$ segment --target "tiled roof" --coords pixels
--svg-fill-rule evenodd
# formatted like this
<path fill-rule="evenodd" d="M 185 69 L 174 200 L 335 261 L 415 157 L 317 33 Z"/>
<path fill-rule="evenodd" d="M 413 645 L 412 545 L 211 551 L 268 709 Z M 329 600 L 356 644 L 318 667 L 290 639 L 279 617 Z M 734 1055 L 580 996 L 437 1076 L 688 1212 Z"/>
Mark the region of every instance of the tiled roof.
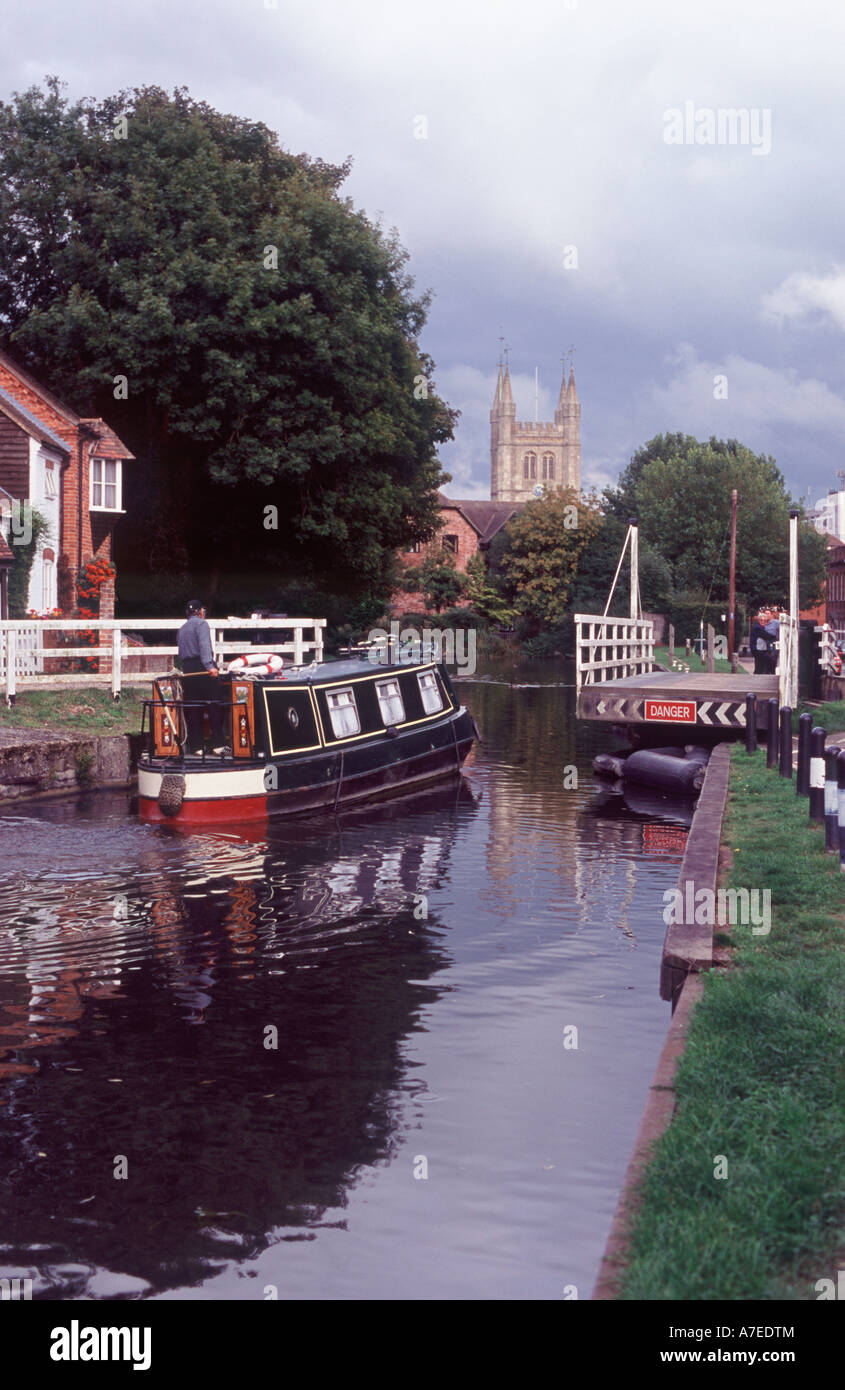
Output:
<path fill-rule="evenodd" d="M 47 442 L 65 454 L 69 453 L 68 445 L 47 426 L 17 400 L 6 390 L 0 387 L 0 409 L 29 433 L 43 442 Z"/>
<path fill-rule="evenodd" d="M 122 442 L 114 430 L 99 418 L 82 419 L 81 423 L 95 429 L 99 437 L 93 452 L 95 457 L 116 459 L 131 460 L 136 458 Z"/>
<path fill-rule="evenodd" d="M 492 501 L 481 499 L 453 499 L 438 491 L 438 498 L 441 508 L 450 508 L 458 510 L 468 523 L 476 530 L 480 545 L 490 541 L 524 505 L 518 502 Z"/>
<path fill-rule="evenodd" d="M 13 563 L 13 557 L 12 552 L 5 539 L 5 538 L 0 530 L 0 564 L 9 564 Z"/>

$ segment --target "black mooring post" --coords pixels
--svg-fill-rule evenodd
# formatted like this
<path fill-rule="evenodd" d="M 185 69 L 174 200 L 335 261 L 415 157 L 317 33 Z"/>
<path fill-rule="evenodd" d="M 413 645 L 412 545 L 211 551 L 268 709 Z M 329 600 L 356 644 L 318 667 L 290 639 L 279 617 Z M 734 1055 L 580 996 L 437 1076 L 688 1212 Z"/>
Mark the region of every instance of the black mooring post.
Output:
<path fill-rule="evenodd" d="M 773 768 L 777 766 L 778 756 L 778 703 L 776 698 L 772 697 L 767 702 L 767 768 Z"/>
<path fill-rule="evenodd" d="M 804 713 L 799 716 L 798 743 L 798 754 L 796 788 L 797 795 L 808 796 L 810 788 L 809 776 L 810 770 L 810 738 L 812 723 L 812 714 Z"/>
<path fill-rule="evenodd" d="M 792 763 L 792 730 L 791 726 L 792 708 L 784 705 L 780 710 L 779 743 L 780 747 L 779 772 L 781 776 L 791 778 L 793 770 Z"/>
<path fill-rule="evenodd" d="M 748 753 L 756 752 L 757 746 L 756 694 L 751 692 L 746 695 L 745 747 Z"/>
<path fill-rule="evenodd" d="M 810 781 L 810 793 L 809 818 L 811 822 L 823 823 L 825 811 L 825 751 L 826 731 L 817 725 L 811 732 Z"/>
<path fill-rule="evenodd" d="M 839 748 L 832 745 L 825 750 L 825 848 L 828 853 L 837 853 L 839 849 L 838 810 L 838 770 Z"/>
<path fill-rule="evenodd" d="M 845 749 L 838 754 L 837 765 L 838 801 L 839 843 L 840 861 L 840 868 L 845 874 Z"/>

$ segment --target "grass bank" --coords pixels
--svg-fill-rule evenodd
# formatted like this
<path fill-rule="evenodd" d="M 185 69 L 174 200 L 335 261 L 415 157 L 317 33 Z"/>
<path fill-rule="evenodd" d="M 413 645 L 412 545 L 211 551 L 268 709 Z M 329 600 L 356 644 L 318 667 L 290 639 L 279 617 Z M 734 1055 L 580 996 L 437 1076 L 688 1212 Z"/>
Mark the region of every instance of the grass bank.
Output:
<path fill-rule="evenodd" d="M 814 724 L 825 729 L 828 733 L 839 732 L 845 730 L 845 701 L 836 701 L 809 705 L 800 702 L 798 709 L 794 712 L 792 721 L 793 731 L 797 733 L 799 715 L 806 711 L 812 714 Z"/>
<path fill-rule="evenodd" d="M 684 647 L 681 643 L 675 647 L 675 659 L 689 666 L 691 672 L 707 671 L 707 661 L 702 662 L 695 649 L 688 658 L 685 654 Z M 668 646 L 656 646 L 654 650 L 655 660 L 662 665 L 671 668 L 671 664 Z M 715 658 L 715 671 L 730 674 L 732 669 L 730 662 L 722 658 Z"/>
<path fill-rule="evenodd" d="M 823 831 L 807 824 L 808 802 L 795 796 L 795 784 L 766 770 L 762 751 L 752 756 L 735 747 L 723 843 L 734 851 L 724 887 L 771 889 L 770 934 L 753 936 L 749 925 L 729 932 L 731 967 L 707 974 L 703 997 L 693 1012 L 687 1045 L 676 1075 L 677 1110 L 647 1169 L 622 1296 L 628 1299 L 671 1300 L 816 1299 L 815 1281 L 835 1277 L 845 1246 L 845 972 L 843 882 L 837 859 L 824 853 Z M 715 1177 L 720 1155 L 727 1159 L 727 1177 Z"/>
<path fill-rule="evenodd" d="M 97 687 L 86 689 L 44 689 L 24 687 L 17 695 L 14 707 L 10 708 L 0 699 L 0 730 L 34 728 L 102 736 L 139 731 L 141 724 L 141 701 L 148 696 L 149 686 L 140 687 L 127 687 L 122 691 L 120 701 L 115 704 L 110 692 Z"/>

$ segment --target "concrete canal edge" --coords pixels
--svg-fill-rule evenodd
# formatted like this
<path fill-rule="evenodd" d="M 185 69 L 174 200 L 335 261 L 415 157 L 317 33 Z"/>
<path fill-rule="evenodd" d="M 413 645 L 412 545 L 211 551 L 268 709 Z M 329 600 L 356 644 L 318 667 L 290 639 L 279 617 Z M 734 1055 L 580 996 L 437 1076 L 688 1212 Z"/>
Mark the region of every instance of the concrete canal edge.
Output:
<path fill-rule="evenodd" d="M 0 807 L 24 800 L 66 794 L 83 789 L 132 787 L 140 749 L 140 736 L 134 734 L 96 735 L 25 728 L 0 731 Z"/>
<path fill-rule="evenodd" d="M 667 928 L 661 963 L 660 997 L 673 1002 L 672 1019 L 648 1093 L 647 1099 L 592 1295 L 592 1300 L 615 1300 L 620 1296 L 634 1216 L 638 1207 L 643 1177 L 654 1146 L 670 1123 L 676 1106 L 675 1079 L 678 1063 L 684 1050 L 692 1012 L 705 987 L 700 973 L 713 965 L 713 925 L 701 926 L 674 923 Z M 678 887 L 685 899 L 689 882 L 693 896 L 702 886 L 716 892 L 723 818 L 729 782 L 731 750 L 728 744 L 719 744 L 713 751 L 697 806 L 679 874 Z"/>

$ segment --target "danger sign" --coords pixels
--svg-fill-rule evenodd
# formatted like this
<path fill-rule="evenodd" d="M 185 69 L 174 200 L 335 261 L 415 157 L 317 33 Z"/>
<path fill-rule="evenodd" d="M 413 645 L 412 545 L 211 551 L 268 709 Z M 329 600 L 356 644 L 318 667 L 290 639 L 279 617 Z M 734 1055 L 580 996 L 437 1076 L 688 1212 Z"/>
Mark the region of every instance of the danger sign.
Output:
<path fill-rule="evenodd" d="M 646 699 L 644 707 L 644 717 L 646 721 L 696 722 L 696 701 L 660 701 Z"/>

